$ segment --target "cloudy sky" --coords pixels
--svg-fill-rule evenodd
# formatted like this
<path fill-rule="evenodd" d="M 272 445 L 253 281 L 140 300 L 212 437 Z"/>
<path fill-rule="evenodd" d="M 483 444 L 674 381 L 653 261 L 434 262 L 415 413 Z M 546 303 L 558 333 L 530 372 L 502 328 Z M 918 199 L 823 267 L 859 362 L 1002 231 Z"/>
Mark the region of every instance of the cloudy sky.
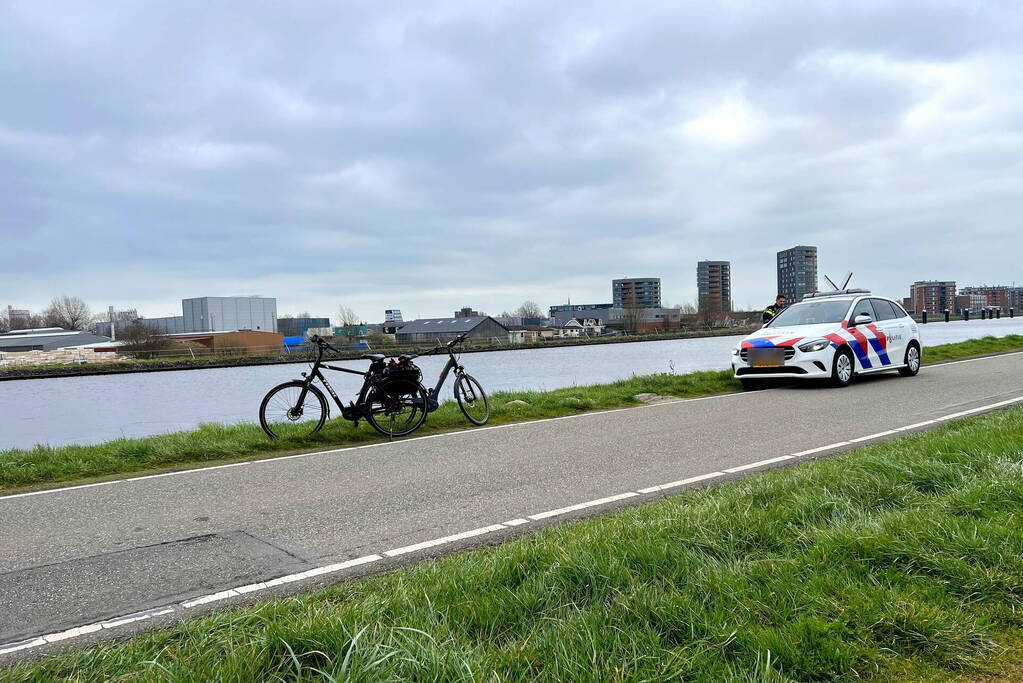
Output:
<path fill-rule="evenodd" d="M 694 300 L 697 260 L 731 259 L 735 305 L 764 306 L 775 294 L 775 251 L 798 244 L 818 245 L 823 273 L 855 272 L 854 284 L 901 297 L 915 278 L 1023 284 L 1023 6 L 1010 2 L 605 2 L 328 3 L 324 2 L 27 2 L 0 6 L 0 304 L 39 309 L 57 293 L 78 294 L 96 309 L 133 306 L 148 316 L 179 314 L 181 297 L 242 294 L 277 296 L 280 311 L 330 315 L 343 302 L 372 322 L 393 306 L 412 316 L 445 315 L 466 304 L 495 314 L 530 298 L 541 304 L 608 301 L 613 277 L 661 276 L 666 305 Z"/>

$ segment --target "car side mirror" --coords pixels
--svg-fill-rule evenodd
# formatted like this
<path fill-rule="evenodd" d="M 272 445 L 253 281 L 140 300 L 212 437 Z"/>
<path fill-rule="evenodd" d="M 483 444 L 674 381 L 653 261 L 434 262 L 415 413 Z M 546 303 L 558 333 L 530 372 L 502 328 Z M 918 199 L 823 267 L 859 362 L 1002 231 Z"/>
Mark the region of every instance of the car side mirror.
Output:
<path fill-rule="evenodd" d="M 873 322 L 872 317 L 868 314 L 859 314 L 854 318 L 853 323 L 854 326 L 866 324 Z"/>

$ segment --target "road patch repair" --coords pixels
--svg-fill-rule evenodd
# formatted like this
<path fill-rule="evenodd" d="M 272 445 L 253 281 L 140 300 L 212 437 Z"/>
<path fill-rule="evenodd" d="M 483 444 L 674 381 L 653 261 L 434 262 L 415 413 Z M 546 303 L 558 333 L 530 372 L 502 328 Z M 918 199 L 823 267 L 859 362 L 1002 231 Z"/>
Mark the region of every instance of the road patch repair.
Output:
<path fill-rule="evenodd" d="M 195 604 L 195 596 L 205 595 L 224 586 L 235 587 L 255 579 L 314 568 L 310 563 L 294 554 L 242 531 L 208 534 L 0 573 L 0 595 L 4 596 L 4 608 L 0 613 L 0 641 L 33 640 L 35 635 L 22 630 L 32 614 L 61 614 L 57 607 L 74 606 L 74 615 L 55 616 L 45 623 L 56 629 L 44 638 L 48 643 L 97 630 L 122 625 L 151 610 L 164 614 L 175 604 L 182 606 Z M 129 576 L 133 582 L 131 597 L 124 594 L 123 584 Z M 191 570 L 185 574 L 171 570 L 187 565 Z M 76 591 L 76 586 L 90 586 L 89 592 Z M 145 583 L 138 585 L 139 576 Z"/>

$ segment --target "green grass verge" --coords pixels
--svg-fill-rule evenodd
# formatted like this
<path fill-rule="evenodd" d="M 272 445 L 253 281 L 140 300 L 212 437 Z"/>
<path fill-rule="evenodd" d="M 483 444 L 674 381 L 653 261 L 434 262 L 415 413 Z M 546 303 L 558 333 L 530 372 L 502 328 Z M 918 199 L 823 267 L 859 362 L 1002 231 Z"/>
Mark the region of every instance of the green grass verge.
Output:
<path fill-rule="evenodd" d="M 0 494 L 59 483 L 185 467 L 192 467 L 254 457 L 272 457 L 321 448 L 355 445 L 383 439 L 364 422 L 357 428 L 342 420 L 334 419 L 318 434 L 311 438 L 270 441 L 257 425 L 204 424 L 195 430 L 141 438 L 129 438 L 88 446 L 48 446 L 0 451 Z M 492 410 L 491 425 L 562 416 L 581 412 L 635 405 L 634 395 L 647 392 L 686 398 L 736 391 L 741 388 L 727 370 L 682 375 L 662 374 L 636 377 L 610 384 L 568 388 L 545 392 L 500 392 L 491 397 Z M 979 339 L 925 349 L 925 361 L 930 362 L 1023 348 L 1023 336 Z M 468 428 L 468 423 L 454 404 L 444 404 L 416 434 L 420 435 Z M 507 405 L 512 400 L 526 401 L 529 405 Z"/>
<path fill-rule="evenodd" d="M 656 680 L 759 681 L 884 679 L 941 680 L 982 668 L 1023 626 L 1023 408 L 1014 408 L 830 458 L 531 534 L 495 547 L 431 561 L 380 576 L 194 620 L 121 643 L 57 655 L 0 672 L 6 681 L 80 680 L 229 681 L 268 680 Z"/>
<path fill-rule="evenodd" d="M 1023 349 L 1023 335 L 1010 335 L 1002 337 L 988 337 L 956 343 L 926 347 L 923 353 L 925 362 L 931 363 L 951 360 L 980 355 L 1011 351 Z"/>
<path fill-rule="evenodd" d="M 281 455 L 305 450 L 352 445 L 385 440 L 363 421 L 357 429 L 349 422 L 333 418 L 316 436 L 270 441 L 257 424 L 203 424 L 196 430 L 139 438 L 129 438 L 88 446 L 38 446 L 34 448 L 0 451 L 0 491 L 41 484 L 144 471 L 171 466 L 193 466 L 241 458 Z M 517 422 L 636 404 L 635 394 L 647 392 L 684 397 L 699 396 L 736 390 L 738 386 L 729 372 L 698 372 L 684 375 L 662 374 L 638 377 L 605 385 L 569 388 L 543 392 L 498 392 L 491 397 L 492 414 L 490 424 Z M 432 414 L 416 435 L 464 429 L 471 426 L 453 402 L 447 402 Z M 508 405 L 513 400 L 524 400 L 528 405 Z"/>

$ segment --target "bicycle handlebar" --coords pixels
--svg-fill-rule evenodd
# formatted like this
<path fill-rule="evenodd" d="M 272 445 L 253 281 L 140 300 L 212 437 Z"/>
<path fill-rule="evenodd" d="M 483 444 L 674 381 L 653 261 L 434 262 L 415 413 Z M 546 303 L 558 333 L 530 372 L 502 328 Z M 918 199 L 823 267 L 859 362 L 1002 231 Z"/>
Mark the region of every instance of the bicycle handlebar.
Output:
<path fill-rule="evenodd" d="M 413 359 L 423 355 L 435 353 L 444 350 L 450 351 L 452 347 L 461 343 L 468 337 L 468 332 L 460 335 L 446 344 L 441 346 L 437 346 L 426 354 L 403 354 L 405 358 Z M 328 349 L 337 353 L 341 352 L 324 339 L 315 333 L 309 338 L 321 350 Z"/>
<path fill-rule="evenodd" d="M 311 339 L 318 347 L 321 351 L 324 349 L 328 349 L 337 353 L 341 352 L 324 339 L 318 335 L 314 334 Z"/>

